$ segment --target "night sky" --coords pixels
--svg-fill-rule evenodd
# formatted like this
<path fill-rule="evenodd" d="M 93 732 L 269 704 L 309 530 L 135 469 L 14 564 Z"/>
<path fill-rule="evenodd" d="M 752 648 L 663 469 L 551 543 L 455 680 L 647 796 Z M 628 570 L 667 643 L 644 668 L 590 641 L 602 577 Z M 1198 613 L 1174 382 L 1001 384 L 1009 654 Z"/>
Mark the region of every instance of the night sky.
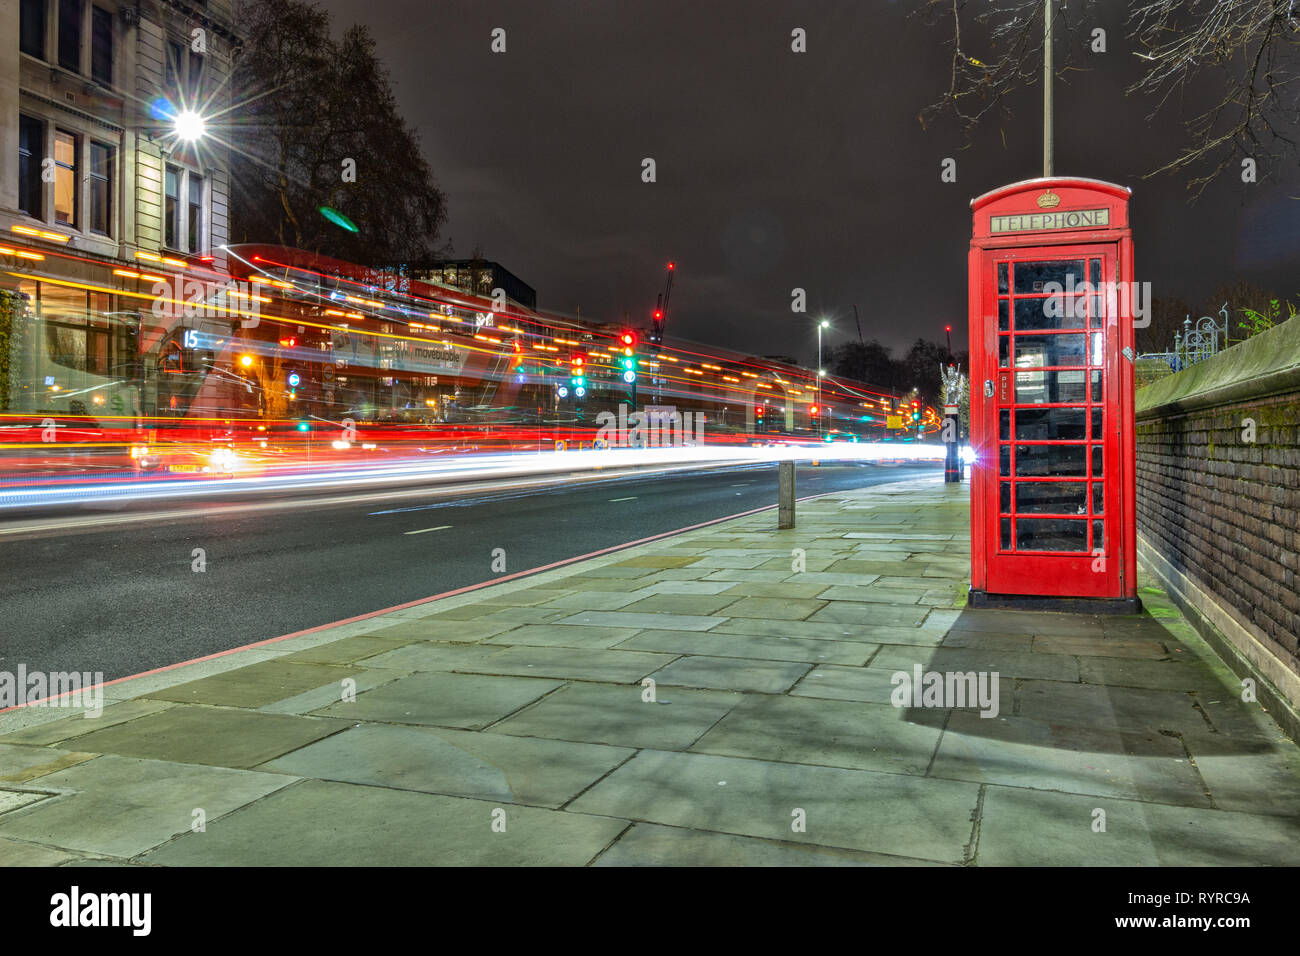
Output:
<path fill-rule="evenodd" d="M 829 345 L 855 336 L 853 304 L 860 310 L 863 335 L 902 348 L 921 335 L 941 342 L 948 322 L 965 337 L 969 199 L 1002 184 L 1041 175 L 1041 87 L 1026 91 L 1010 124 L 990 123 L 967 150 L 951 119 L 923 130 L 915 116 L 947 85 L 946 33 L 908 15 L 915 3 L 859 0 L 810 4 L 784 0 L 607 0 L 581 3 L 508 0 L 324 0 L 337 33 L 354 21 L 370 26 L 407 121 L 415 128 L 450 208 L 445 235 L 461 258 L 477 247 L 537 289 L 539 308 L 557 313 L 618 322 L 626 308 L 645 325 L 671 258 L 679 264 L 667 334 L 763 354 L 791 354 L 812 365 L 816 352 L 815 318 L 831 318 Z M 1131 185 L 1138 279 L 1151 282 L 1156 297 L 1181 295 L 1196 304 L 1221 283 L 1245 278 L 1284 294 L 1300 292 L 1300 181 L 1294 160 L 1277 182 L 1243 185 L 1236 176 L 1216 183 L 1191 207 L 1182 179 L 1139 177 L 1171 158 L 1182 133 L 1175 113 L 1149 124 L 1150 104 L 1123 95 L 1141 65 L 1123 37 L 1123 3 L 1111 3 L 1096 19 L 1109 33 L 1108 54 L 1081 54 L 1082 71 L 1057 84 L 1057 171 Z M 796 285 L 808 291 L 808 314 L 792 315 L 789 296 Z M 957 183 L 940 182 L 940 163 L 948 155 L 957 158 Z M 495 26 L 507 30 L 507 53 L 492 54 L 489 35 Z M 807 30 L 808 53 L 791 53 L 791 29 Z M 641 183 L 642 158 L 656 159 L 658 183 Z"/>

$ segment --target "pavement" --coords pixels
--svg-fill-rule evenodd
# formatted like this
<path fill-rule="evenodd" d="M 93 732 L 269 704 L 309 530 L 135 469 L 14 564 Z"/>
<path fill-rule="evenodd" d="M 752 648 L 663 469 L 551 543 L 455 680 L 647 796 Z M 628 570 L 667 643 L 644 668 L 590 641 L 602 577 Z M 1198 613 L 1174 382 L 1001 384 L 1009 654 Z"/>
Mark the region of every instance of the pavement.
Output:
<path fill-rule="evenodd" d="M 754 466 L 613 474 L 607 469 L 559 478 L 552 476 L 401 488 L 363 488 L 328 494 L 318 492 L 158 502 L 112 510 L 66 509 L 40 516 L 0 511 L 0 607 L 4 608 L 5 639 L 0 640 L 0 672 L 24 661 L 28 669 L 100 671 L 110 680 L 482 583 L 497 577 L 491 551 L 503 546 L 508 573 L 545 566 L 699 523 L 767 506 L 777 499 L 776 466 Z M 887 482 L 940 470 L 938 465 L 879 466 L 846 463 L 799 470 L 801 493 L 808 494 Z"/>
<path fill-rule="evenodd" d="M 1143 587 L 1143 615 L 1109 616 L 968 609 L 968 490 L 935 476 L 828 495 L 800 503 L 796 529 L 777 532 L 774 511 L 766 511 L 464 594 L 267 643 L 109 685 L 102 716 L 35 706 L 0 714 L 0 862 L 9 865 L 1128 865 L 1300 865 L 1300 753 L 1157 588 Z M 994 695 L 980 701 L 919 697 L 894 706 L 895 674 L 913 675 L 970 672 Z"/>

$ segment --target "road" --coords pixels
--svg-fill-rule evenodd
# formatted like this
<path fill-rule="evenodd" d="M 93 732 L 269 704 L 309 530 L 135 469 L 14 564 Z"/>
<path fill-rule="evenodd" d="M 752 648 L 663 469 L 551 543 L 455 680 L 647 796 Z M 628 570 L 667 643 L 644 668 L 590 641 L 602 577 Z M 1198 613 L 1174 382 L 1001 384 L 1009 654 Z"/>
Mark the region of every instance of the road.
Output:
<path fill-rule="evenodd" d="M 504 549 L 507 575 L 776 503 L 776 467 L 768 465 L 559 483 L 548 486 L 463 492 L 451 499 L 436 492 L 385 492 L 303 500 L 171 503 L 163 514 L 74 514 L 63 527 L 29 530 L 32 518 L 14 518 L 0 525 L 0 604 L 4 618 L 0 669 L 100 671 L 112 679 L 393 606 L 501 577 L 492 567 L 492 550 Z M 799 468 L 796 486 L 801 497 L 935 473 L 933 465 L 888 467 L 851 464 Z M 195 571 L 195 549 L 202 549 L 205 571 Z"/>

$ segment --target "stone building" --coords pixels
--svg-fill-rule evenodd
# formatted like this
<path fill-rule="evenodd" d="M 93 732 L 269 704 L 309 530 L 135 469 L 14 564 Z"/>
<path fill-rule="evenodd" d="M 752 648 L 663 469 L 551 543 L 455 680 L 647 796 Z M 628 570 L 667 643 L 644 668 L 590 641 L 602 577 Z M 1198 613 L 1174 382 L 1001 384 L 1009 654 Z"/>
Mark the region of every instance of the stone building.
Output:
<path fill-rule="evenodd" d="M 157 409 L 176 408 L 175 395 L 185 393 L 187 371 L 176 355 L 172 332 L 151 307 L 160 278 L 174 285 L 177 276 L 215 278 L 224 270 L 230 184 L 228 136 L 220 124 L 230 105 L 228 76 L 240 44 L 230 0 L 0 0 L 0 288 L 19 293 L 2 347 L 9 351 L 8 396 L 0 396 L 0 407 L 26 411 L 152 414 Z M 177 373 L 163 387 L 156 383 L 158 368 Z"/>

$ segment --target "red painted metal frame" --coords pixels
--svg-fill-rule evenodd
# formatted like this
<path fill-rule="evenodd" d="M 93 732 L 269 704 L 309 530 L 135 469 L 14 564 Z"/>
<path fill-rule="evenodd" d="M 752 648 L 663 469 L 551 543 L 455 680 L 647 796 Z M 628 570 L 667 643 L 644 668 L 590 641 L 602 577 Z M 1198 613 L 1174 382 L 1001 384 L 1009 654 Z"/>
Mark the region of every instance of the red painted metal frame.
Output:
<path fill-rule="evenodd" d="M 1132 239 L 1128 216 L 1129 188 L 1095 180 L 1075 178 L 1039 178 L 1004 186 L 972 201 L 973 233 L 968 258 L 971 407 L 971 443 L 976 456 L 971 479 L 971 591 L 988 594 L 1071 598 L 1136 599 L 1135 459 L 1132 361 L 1123 354 L 1133 355 L 1132 296 L 1120 293 L 1108 311 L 1104 337 L 1103 416 L 1105 435 L 1103 458 L 1106 541 L 1102 560 L 1088 552 L 1002 552 L 999 534 L 998 411 L 998 326 L 996 260 L 1025 261 L 1095 257 L 1103 260 L 1103 278 L 1131 291 L 1134 271 Z M 1042 213 L 1036 201 L 1050 190 L 1060 199 L 1052 212 L 1107 208 L 1109 224 L 1098 228 L 1045 230 L 992 234 L 990 217 Z M 985 397 L 985 381 L 994 382 L 995 396 Z M 1007 370 L 1014 382 L 1015 366 Z"/>

